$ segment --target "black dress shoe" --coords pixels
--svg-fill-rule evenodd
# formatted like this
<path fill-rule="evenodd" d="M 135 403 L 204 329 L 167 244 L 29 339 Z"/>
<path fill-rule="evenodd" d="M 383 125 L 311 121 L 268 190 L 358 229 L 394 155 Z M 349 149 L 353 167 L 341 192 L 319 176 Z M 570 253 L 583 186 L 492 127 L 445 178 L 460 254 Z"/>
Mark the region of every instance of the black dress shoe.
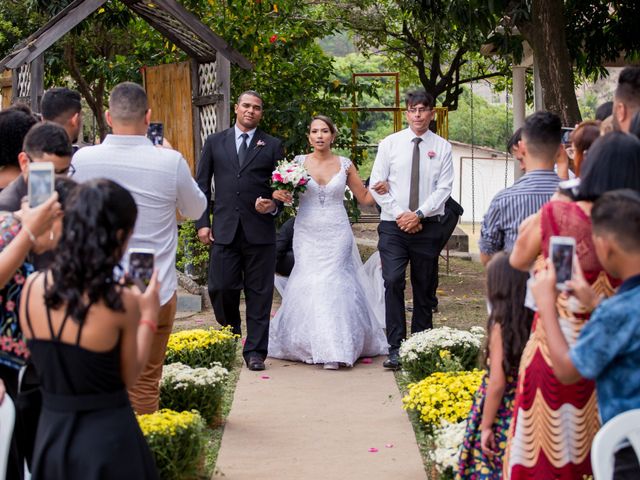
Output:
<path fill-rule="evenodd" d="M 432 313 L 438 313 L 438 307 L 436 304 L 433 308 L 432 306 Z"/>
<path fill-rule="evenodd" d="M 249 370 L 254 371 L 260 371 L 265 370 L 265 366 L 264 362 L 260 357 L 255 356 L 251 357 L 247 360 L 247 366 Z"/>
<path fill-rule="evenodd" d="M 383 367 L 389 369 L 394 370 L 399 370 L 401 365 L 400 360 L 399 353 L 397 352 L 390 352 L 387 359 L 383 362 Z"/>

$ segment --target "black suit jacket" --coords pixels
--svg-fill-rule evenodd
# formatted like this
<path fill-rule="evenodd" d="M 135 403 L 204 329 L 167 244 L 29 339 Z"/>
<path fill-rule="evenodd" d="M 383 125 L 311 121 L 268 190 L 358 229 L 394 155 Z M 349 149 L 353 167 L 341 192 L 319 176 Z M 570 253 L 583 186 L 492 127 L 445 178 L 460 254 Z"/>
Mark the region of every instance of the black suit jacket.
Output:
<path fill-rule="evenodd" d="M 244 164 L 240 168 L 236 148 L 235 131 L 233 127 L 222 132 L 210 135 L 206 141 L 197 167 L 196 180 L 207 199 L 209 207 L 196 223 L 196 228 L 210 227 L 210 213 L 213 212 L 213 236 L 217 244 L 226 245 L 232 243 L 239 223 L 241 224 L 247 241 L 254 244 L 275 244 L 274 216 L 270 214 L 260 214 L 254 209 L 257 197 L 271 198 L 272 190 L 270 185 L 272 173 L 278 161 L 284 157 L 282 142 L 258 129 L 255 133 L 249 146 Z M 211 203 L 211 182 L 213 176 L 215 184 L 215 199 Z"/>

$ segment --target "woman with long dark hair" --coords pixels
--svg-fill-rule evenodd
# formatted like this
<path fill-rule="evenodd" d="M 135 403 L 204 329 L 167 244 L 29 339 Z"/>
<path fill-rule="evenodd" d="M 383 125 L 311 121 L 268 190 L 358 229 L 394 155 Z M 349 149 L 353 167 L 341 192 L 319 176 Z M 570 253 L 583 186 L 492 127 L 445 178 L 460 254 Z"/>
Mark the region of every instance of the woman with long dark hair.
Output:
<path fill-rule="evenodd" d="M 43 403 L 34 451 L 32 472 L 34 480 L 46 478 L 83 479 L 158 478 L 152 457 L 138 425 L 125 389 L 134 383 L 147 359 L 159 309 L 158 285 L 155 272 L 145 293 L 125 286 L 114 278 L 114 270 L 124 253 L 137 216 L 136 204 L 127 190 L 108 180 L 94 180 L 78 186 L 66 204 L 61 238 L 55 252 L 55 259 L 49 270 L 33 275 L 28 279 L 20 309 L 22 326 L 41 383 Z"/>
<path fill-rule="evenodd" d="M 502 463 L 510 422 L 512 417 L 517 375 L 521 355 L 529 336 L 533 313 L 523 305 L 526 291 L 527 274 L 513 269 L 509 264 L 509 255 L 505 252 L 500 252 L 493 257 L 487 267 L 487 296 L 491 309 L 486 326 L 487 338 L 485 353 L 485 364 L 487 371 L 475 396 L 468 418 L 458 467 L 457 478 L 497 479 L 502 478 Z"/>

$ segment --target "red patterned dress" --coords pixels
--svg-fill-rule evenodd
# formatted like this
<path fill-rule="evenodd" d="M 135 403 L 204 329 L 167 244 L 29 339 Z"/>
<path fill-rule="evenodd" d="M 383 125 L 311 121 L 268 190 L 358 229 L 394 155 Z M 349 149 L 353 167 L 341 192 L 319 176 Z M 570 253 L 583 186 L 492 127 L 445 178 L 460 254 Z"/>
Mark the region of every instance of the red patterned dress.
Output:
<path fill-rule="evenodd" d="M 546 333 L 536 313 L 532 327 L 531 335 L 521 357 L 513 416 L 504 464 L 504 478 L 513 480 L 528 479 L 580 480 L 592 474 L 590 459 L 590 450 L 593 438 L 600 427 L 594 381 L 583 379 L 573 385 L 564 385 L 554 376 L 548 351 Z M 549 256 L 549 237 L 556 235 L 573 237 L 576 241 L 576 252 L 586 279 L 597 292 L 609 296 L 613 294 L 612 282 L 598 261 L 591 236 L 591 219 L 576 203 L 553 201 L 543 205 L 541 212 L 541 243 L 544 260 Z M 557 308 L 560 326 L 570 346 L 574 344 L 582 328 L 591 315 L 575 299 L 558 297 Z"/>

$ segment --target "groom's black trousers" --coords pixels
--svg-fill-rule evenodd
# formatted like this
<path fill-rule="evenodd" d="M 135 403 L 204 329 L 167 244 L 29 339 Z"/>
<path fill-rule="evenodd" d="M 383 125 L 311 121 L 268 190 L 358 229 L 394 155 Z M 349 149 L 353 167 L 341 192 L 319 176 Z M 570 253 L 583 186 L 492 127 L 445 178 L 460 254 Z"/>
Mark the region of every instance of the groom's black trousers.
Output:
<path fill-rule="evenodd" d="M 208 289 L 216 320 L 223 326 L 230 325 L 236 334 L 241 334 L 240 299 L 240 292 L 243 288 L 245 295 L 247 334 L 242 354 L 246 360 L 254 354 L 263 359 L 267 357 L 269 324 L 273 293 L 275 266 L 275 244 L 254 244 L 247 242 L 240 222 L 233 241 L 225 246 L 214 242 L 211 248 L 208 276 Z"/>
<path fill-rule="evenodd" d="M 379 238 L 378 248 L 380 253 L 385 290 L 385 305 L 386 331 L 390 352 L 397 351 L 401 343 L 406 337 L 406 322 L 404 297 L 406 268 L 409 261 L 411 265 L 411 282 L 413 294 L 413 311 L 411 323 L 411 333 L 419 332 L 432 327 L 432 309 L 435 305 L 432 295 L 437 281 L 437 270 L 434 264 L 439 254 L 442 235 L 442 226 L 435 218 L 423 220 L 423 228 L 419 233 L 411 234 L 403 232 L 394 221 L 381 221 L 378 228 Z"/>

